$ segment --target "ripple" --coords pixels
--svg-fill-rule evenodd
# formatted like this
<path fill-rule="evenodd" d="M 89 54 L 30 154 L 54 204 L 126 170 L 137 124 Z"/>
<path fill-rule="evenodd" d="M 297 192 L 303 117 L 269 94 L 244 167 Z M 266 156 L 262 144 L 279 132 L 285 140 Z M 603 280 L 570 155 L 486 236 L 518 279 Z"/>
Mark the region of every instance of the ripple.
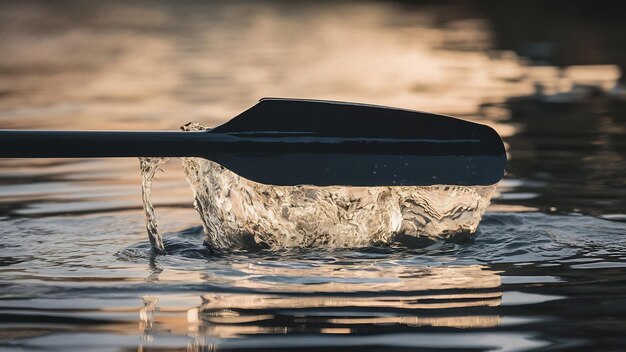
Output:
<path fill-rule="evenodd" d="M 398 344 L 406 347 L 435 348 L 421 338 L 429 334 L 434 338 L 458 338 L 459 344 L 440 341 L 448 349 L 473 347 L 487 349 L 480 338 L 505 335 L 530 348 L 547 344 L 541 335 L 531 337 L 524 332 L 537 326 L 548 329 L 566 314 L 592 314 L 577 301 L 613 302 L 610 307 L 594 303 L 594 308 L 613 312 L 620 299 L 614 290 L 601 287 L 622 280 L 626 254 L 622 223 L 590 217 L 534 213 L 488 213 L 473 240 L 459 242 L 439 241 L 422 248 L 410 248 L 400 244 L 354 248 L 306 248 L 246 250 L 215 252 L 204 244 L 205 234 L 200 226 L 181 226 L 178 230 L 166 232 L 163 238 L 167 256 L 154 252 L 141 227 L 133 228 L 130 235 L 118 224 L 141 220 L 139 216 L 105 215 L 30 219 L 30 229 L 19 239 L 13 235 L 24 225 L 21 221 L 8 220 L 0 231 L 4 251 L 23 252 L 23 256 L 2 254 L 8 258 L 21 258 L 2 267 L 0 311 L 15 322 L 40 321 L 53 327 L 55 332 L 48 335 L 39 331 L 24 335 L 23 348 L 38 348 L 49 342 L 60 349 L 89 345 L 80 336 L 101 340 L 105 331 L 116 330 L 115 347 L 125 338 L 145 336 L 145 346 L 168 347 L 185 341 L 204 346 L 241 348 L 249 342 L 273 348 L 307 343 L 312 346 L 352 345 L 354 334 L 382 337 L 403 334 L 420 339 Z M 514 349 L 512 341 L 488 344 L 501 350 Z M 62 338 L 65 330 L 79 338 L 68 345 Z M 181 219 L 177 212 L 166 212 L 164 218 Z M 79 250 L 68 250 L 67 242 L 80 243 Z M 572 304 L 581 307 L 576 310 L 562 308 Z M 86 238 L 84 228 L 94 229 Z M 568 342 L 580 337 L 570 335 Z M 567 334 L 557 329 L 554 334 Z M 343 336 L 349 340 L 333 340 Z"/>

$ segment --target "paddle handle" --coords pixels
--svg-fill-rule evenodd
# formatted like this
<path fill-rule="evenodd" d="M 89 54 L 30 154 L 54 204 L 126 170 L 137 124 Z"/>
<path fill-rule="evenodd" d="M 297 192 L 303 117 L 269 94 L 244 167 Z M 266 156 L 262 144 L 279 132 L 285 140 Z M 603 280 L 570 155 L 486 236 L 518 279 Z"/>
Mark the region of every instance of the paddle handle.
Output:
<path fill-rule="evenodd" d="M 204 151 L 210 139 L 205 131 L 194 132 L 182 131 L 59 131 L 25 130 L 0 130 L 0 158 L 79 158 L 102 157 L 168 157 L 195 156 L 200 151 Z"/>

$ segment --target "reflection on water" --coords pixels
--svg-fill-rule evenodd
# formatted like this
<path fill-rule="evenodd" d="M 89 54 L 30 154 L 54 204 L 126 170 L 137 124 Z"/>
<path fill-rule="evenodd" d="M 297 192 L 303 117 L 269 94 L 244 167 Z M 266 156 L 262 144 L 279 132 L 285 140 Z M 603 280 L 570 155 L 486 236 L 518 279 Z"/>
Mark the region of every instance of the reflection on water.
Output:
<path fill-rule="evenodd" d="M 522 350 L 548 346 L 581 346 L 597 336 L 621 336 L 620 323 L 602 324 L 605 315 L 621 317 L 621 285 L 626 258 L 623 224 L 584 216 L 575 217 L 532 213 L 488 214 L 475 240 L 467 243 L 438 243 L 422 249 L 390 248 L 367 248 L 355 250 L 321 250 L 238 252 L 218 256 L 201 245 L 202 231 L 198 226 L 165 235 L 166 257 L 153 252 L 140 227 L 121 229 L 120 224 L 141 223 L 141 213 L 106 217 L 101 215 L 75 216 L 56 222 L 51 218 L 5 221 L 0 236 L 5 249 L 1 268 L 3 289 L 0 307 L 4 329 L 2 337 L 4 345 L 27 349 L 61 350 L 89 348 L 187 348 L 191 350 L 214 348 L 345 347 L 363 345 L 377 345 L 428 348 L 495 350 Z M 164 213 L 165 224 L 186 222 L 184 210 Z M 43 228 L 48 230 L 45 243 L 40 243 Z M 81 239 L 77 246 L 68 247 L 67 243 Z"/>
<path fill-rule="evenodd" d="M 496 307 L 500 304 L 502 294 L 499 290 L 500 280 L 497 273 L 480 266 L 433 268 L 402 268 L 403 273 L 416 278 L 398 279 L 397 272 L 355 267 L 354 280 L 348 283 L 336 274 L 333 279 L 326 273 L 311 268 L 303 269 L 283 263 L 285 269 L 255 270 L 249 274 L 281 276 L 286 280 L 300 280 L 312 274 L 319 275 L 317 282 L 327 281 L 325 285 L 315 285 L 312 293 L 310 287 L 287 284 L 281 286 L 282 293 L 242 293 L 222 292 L 200 295 L 201 304 L 197 305 L 197 300 L 184 297 L 165 297 L 187 302 L 189 307 L 175 308 L 159 303 L 159 296 L 142 296 L 145 307 L 140 309 L 140 329 L 146 341 L 154 341 L 154 335 L 169 333 L 194 337 L 194 346 L 206 344 L 206 338 L 219 339 L 233 339 L 250 335 L 303 334 L 347 334 L 381 325 L 378 332 L 392 331 L 403 325 L 409 328 L 432 327 L 447 327 L 463 329 L 493 327 L 500 325 L 502 319 L 497 315 L 481 315 L 478 310 L 469 315 L 458 315 L 462 308 Z M 278 290 L 275 286 L 261 283 L 261 285 L 242 285 L 237 288 L 247 287 L 249 291 Z M 370 293 L 359 297 L 353 294 L 366 292 Z M 293 291 L 305 294 L 293 296 Z M 390 281 L 380 286 L 384 280 Z M 380 295 L 385 292 L 394 293 Z"/>
<path fill-rule="evenodd" d="M 72 350 L 159 350 L 274 349 L 385 350 L 394 349 L 503 351 L 538 350 L 620 350 L 624 347 L 625 307 L 626 230 L 625 60 L 623 5 L 620 1 L 555 3 L 483 1 L 475 4 L 451 1 L 440 4 L 413 2 L 229 2 L 48 2 L 32 0 L 0 3 L 0 128 L 175 129 L 192 120 L 215 126 L 267 95 L 357 101 L 452 114 L 493 126 L 505 138 L 510 164 L 474 239 L 453 243 L 437 242 L 425 248 L 406 248 L 401 245 L 335 250 L 243 251 L 217 255 L 201 244 L 204 238 L 183 171 L 177 163 L 164 164 L 165 173 L 157 173 L 154 194 L 166 256 L 154 254 L 146 237 L 141 211 L 140 177 L 136 160 L 1 160 L 0 165 L 0 349 L 61 351 Z"/>

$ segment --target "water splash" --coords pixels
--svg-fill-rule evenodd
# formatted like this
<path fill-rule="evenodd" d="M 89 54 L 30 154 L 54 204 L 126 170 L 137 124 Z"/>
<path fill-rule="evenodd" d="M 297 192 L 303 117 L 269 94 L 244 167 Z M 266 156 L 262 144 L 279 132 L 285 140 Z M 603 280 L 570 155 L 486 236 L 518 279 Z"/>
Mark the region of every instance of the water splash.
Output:
<path fill-rule="evenodd" d="M 154 208 L 151 198 L 152 190 L 152 181 L 156 173 L 160 166 L 169 160 L 169 158 L 140 158 L 140 168 L 142 180 L 142 192 L 143 208 L 145 216 L 145 220 L 148 237 L 153 248 L 160 253 L 165 253 L 165 249 L 162 238 L 158 230 Z"/>
<path fill-rule="evenodd" d="M 181 158 L 183 167 L 195 197 L 194 205 L 200 215 L 206 236 L 206 244 L 214 250 L 265 248 L 274 250 L 284 248 L 345 248 L 400 243 L 411 246 L 419 246 L 443 239 L 466 238 L 475 232 L 495 189 L 495 185 L 487 186 L 403 186 L 353 187 L 300 185 L 296 186 L 277 186 L 261 184 L 244 178 L 209 160 L 195 157 Z M 144 207 L 149 238 L 153 246 L 160 251 L 164 251 L 163 242 L 158 232 L 153 207 L 151 203 L 151 183 L 158 166 L 167 160 L 163 158 L 141 158 L 141 164 Z M 180 128 L 186 131 L 208 130 L 199 123 L 190 123 Z"/>

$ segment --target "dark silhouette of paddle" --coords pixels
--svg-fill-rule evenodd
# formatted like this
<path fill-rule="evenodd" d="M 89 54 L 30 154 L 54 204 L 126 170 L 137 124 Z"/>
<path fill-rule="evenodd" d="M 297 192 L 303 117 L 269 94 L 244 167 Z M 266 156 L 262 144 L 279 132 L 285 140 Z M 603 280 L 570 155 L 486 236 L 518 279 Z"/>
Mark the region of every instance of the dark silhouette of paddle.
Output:
<path fill-rule="evenodd" d="M 226 123 L 207 131 L 194 132 L 174 131 L 56 131 L 0 130 L 0 158 L 93 157 L 201 157 L 211 160 L 248 179 L 265 184 L 282 185 L 294 185 L 305 184 L 323 186 L 335 185 L 356 186 L 425 186 L 438 184 L 453 185 L 489 185 L 497 183 L 503 177 L 506 160 L 504 145 L 498 134 L 490 127 L 442 115 L 378 106 L 328 101 L 266 98 Z"/>

